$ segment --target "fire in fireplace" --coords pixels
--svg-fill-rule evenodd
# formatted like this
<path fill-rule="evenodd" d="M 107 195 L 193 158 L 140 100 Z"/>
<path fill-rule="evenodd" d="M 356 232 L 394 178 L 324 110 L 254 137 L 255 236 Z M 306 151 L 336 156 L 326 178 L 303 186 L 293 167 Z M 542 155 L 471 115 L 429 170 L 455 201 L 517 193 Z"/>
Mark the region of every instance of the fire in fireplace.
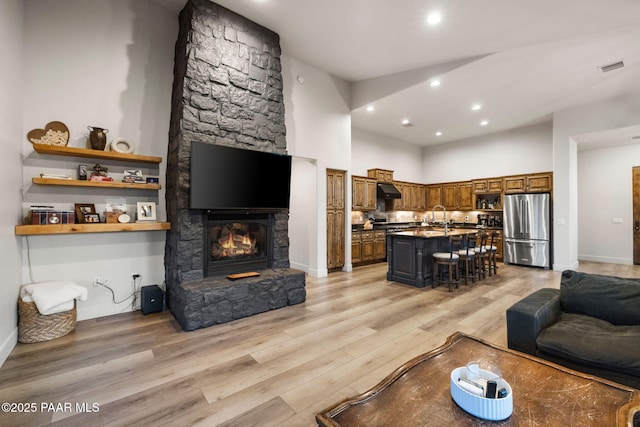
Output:
<path fill-rule="evenodd" d="M 264 246 L 264 239 L 265 229 L 258 224 L 248 223 L 239 223 L 234 223 L 215 226 L 210 228 L 211 235 L 210 240 L 212 242 L 211 249 L 211 256 L 213 260 L 222 260 L 227 258 L 248 257 L 259 255 Z"/>
<path fill-rule="evenodd" d="M 208 259 L 205 265 L 205 277 L 218 275 L 239 273 L 270 268 L 271 264 L 272 231 L 273 227 L 273 215 L 263 214 L 234 215 L 230 214 L 208 214 L 207 219 L 207 230 L 205 242 L 205 253 Z"/>

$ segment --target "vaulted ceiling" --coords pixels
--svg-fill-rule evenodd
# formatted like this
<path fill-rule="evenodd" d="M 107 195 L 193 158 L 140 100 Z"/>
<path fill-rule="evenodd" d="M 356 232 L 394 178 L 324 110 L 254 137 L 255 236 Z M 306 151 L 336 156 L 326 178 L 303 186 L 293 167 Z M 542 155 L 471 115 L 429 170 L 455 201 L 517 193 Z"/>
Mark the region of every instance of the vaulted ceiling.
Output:
<path fill-rule="evenodd" d="M 390 139 L 425 146 L 472 137 L 550 120 L 552 112 L 623 96 L 640 94 L 640 0 L 483 0 L 218 0 L 215 2 L 278 33 L 284 53 L 313 65 L 352 83 L 352 126 Z M 176 13 L 184 6 L 186 0 L 153 0 Z M 621 61 L 625 66 L 605 73 L 598 67 Z M 430 25 L 428 18 L 431 13 L 440 13 L 440 23 Z M 403 120 L 411 121 L 409 125 L 402 125 Z M 437 79 L 439 86 L 431 85 Z"/>

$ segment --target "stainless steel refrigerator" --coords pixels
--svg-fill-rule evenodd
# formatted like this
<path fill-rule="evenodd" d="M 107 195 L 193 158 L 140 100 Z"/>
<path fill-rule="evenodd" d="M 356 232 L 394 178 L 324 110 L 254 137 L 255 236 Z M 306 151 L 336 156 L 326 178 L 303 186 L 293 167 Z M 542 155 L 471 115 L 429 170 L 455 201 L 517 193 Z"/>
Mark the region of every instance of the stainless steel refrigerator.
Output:
<path fill-rule="evenodd" d="M 504 248 L 503 259 L 505 263 L 543 267 L 547 269 L 551 267 L 552 244 L 551 240 L 550 195 L 546 193 L 538 193 L 536 194 L 517 194 L 505 195 L 503 224 L 504 228 Z"/>

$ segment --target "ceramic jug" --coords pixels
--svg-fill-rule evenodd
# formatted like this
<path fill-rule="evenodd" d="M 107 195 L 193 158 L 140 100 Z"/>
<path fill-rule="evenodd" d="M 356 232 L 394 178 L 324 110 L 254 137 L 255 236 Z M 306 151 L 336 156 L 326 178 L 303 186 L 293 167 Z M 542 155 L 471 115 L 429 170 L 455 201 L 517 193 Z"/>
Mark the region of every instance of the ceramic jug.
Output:
<path fill-rule="evenodd" d="M 90 131 L 89 135 L 89 139 L 90 147 L 95 150 L 104 150 L 106 146 L 106 133 L 108 133 L 108 129 L 104 129 L 99 127 L 88 126 L 88 130 Z"/>

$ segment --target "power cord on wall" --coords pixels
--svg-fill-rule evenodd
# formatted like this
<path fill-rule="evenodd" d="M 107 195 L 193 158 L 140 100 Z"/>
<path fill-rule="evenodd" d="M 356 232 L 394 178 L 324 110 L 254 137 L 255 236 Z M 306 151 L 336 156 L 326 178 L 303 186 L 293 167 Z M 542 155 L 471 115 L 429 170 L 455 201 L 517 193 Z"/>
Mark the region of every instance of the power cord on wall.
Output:
<path fill-rule="evenodd" d="M 116 301 L 115 296 L 115 294 L 112 288 L 107 285 L 108 281 L 109 280 L 105 280 L 105 283 L 96 280 L 94 284 L 102 286 L 110 291 L 112 295 L 112 299 L 114 304 L 120 304 L 132 298 L 132 297 L 135 298 L 135 293 L 133 293 L 120 301 Z"/>
<path fill-rule="evenodd" d="M 133 298 L 131 306 L 132 311 L 133 310 L 137 310 L 138 308 L 138 294 L 141 292 L 137 289 L 139 285 L 137 282 L 139 278 L 140 280 L 140 276 L 139 274 L 135 274 L 133 275 L 132 276 L 132 286 Z"/>
<path fill-rule="evenodd" d="M 25 235 L 26 240 L 27 256 L 28 267 L 30 283 L 34 283 L 33 278 L 32 268 L 30 256 L 29 238 L 28 234 L 26 237 Z"/>

